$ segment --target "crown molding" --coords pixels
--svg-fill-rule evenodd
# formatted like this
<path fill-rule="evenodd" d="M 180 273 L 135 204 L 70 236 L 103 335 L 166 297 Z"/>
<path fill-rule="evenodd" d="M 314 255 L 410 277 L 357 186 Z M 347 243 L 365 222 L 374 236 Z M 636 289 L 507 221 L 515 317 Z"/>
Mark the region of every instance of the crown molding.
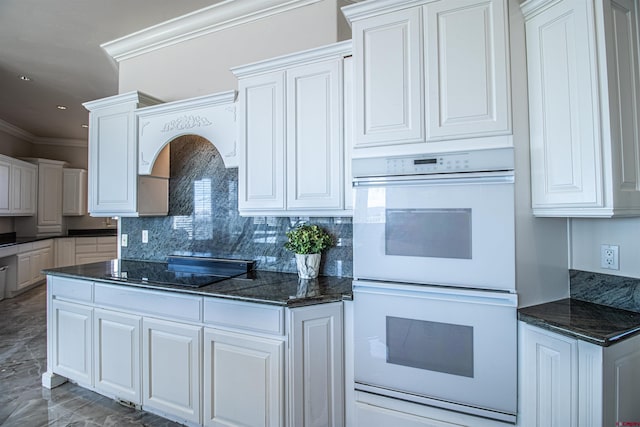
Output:
<path fill-rule="evenodd" d="M 110 56 L 118 62 L 204 35 L 247 23 L 277 14 L 316 3 L 323 0 L 225 0 L 216 4 L 170 20 L 109 42 L 100 45 Z"/>
<path fill-rule="evenodd" d="M 73 147 L 81 147 L 86 148 L 88 144 L 87 140 L 78 139 L 60 138 L 35 137 L 32 141 L 33 144 L 46 145 L 51 145 Z"/>
<path fill-rule="evenodd" d="M 24 140 L 30 143 L 32 143 L 35 138 L 35 136 L 24 130 L 1 119 L 0 120 L 0 131 L 10 135 Z"/>
<path fill-rule="evenodd" d="M 399 10 L 422 5 L 433 1 L 435 0 L 369 0 L 367 1 L 354 3 L 350 5 L 345 6 L 341 9 L 346 18 L 349 23 L 353 23 L 355 21 L 376 16 L 382 14 L 394 12 Z"/>

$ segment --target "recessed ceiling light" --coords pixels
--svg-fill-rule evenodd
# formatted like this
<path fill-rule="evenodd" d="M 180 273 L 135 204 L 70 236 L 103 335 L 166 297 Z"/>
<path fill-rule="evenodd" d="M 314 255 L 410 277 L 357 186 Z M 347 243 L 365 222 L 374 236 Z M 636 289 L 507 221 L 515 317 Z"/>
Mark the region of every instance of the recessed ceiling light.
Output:
<path fill-rule="evenodd" d="M 66 110 L 67 108 L 66 106 L 62 105 L 57 105 L 57 108 L 60 110 Z"/>
<path fill-rule="evenodd" d="M 90 127 L 86 124 L 82 124 L 81 127 L 83 128 L 87 128 Z"/>
<path fill-rule="evenodd" d="M 20 75 L 19 78 L 24 81 L 31 81 L 32 79 L 28 76 L 24 75 Z"/>

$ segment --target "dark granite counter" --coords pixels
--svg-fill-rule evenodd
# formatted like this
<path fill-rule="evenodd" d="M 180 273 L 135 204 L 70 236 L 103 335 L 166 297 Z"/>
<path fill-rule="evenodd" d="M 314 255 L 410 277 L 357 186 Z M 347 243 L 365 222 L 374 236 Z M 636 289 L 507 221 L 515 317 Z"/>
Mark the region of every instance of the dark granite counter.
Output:
<path fill-rule="evenodd" d="M 527 323 L 567 336 L 583 340 L 605 347 L 640 333 L 640 313 L 639 313 L 570 298 L 519 309 L 518 314 L 519 319 Z"/>
<path fill-rule="evenodd" d="M 117 229 L 113 228 L 109 229 L 84 229 L 68 230 L 67 235 L 49 236 L 43 236 L 39 237 L 33 236 L 27 236 L 17 237 L 15 232 L 5 233 L 0 233 L 0 247 L 4 247 L 39 241 L 54 238 L 77 237 L 94 237 L 113 236 L 117 236 Z"/>
<path fill-rule="evenodd" d="M 321 276 L 317 279 L 311 280 L 300 280 L 296 274 L 264 271 L 256 271 L 198 288 L 194 288 L 177 285 L 148 283 L 124 279 L 114 279 L 110 277 L 116 271 L 121 277 L 123 272 L 134 270 L 138 273 L 147 269 L 151 270 L 165 267 L 167 263 L 123 260 L 114 260 L 109 261 L 43 270 L 44 274 L 82 279 L 119 285 L 222 298 L 290 307 L 295 307 L 352 299 L 351 278 L 341 277 Z"/>

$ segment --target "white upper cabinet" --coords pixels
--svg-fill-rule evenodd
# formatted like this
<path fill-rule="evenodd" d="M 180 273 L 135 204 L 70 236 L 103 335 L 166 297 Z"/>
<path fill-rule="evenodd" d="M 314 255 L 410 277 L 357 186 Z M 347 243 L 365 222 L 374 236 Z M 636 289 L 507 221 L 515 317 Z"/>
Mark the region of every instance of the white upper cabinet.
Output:
<path fill-rule="evenodd" d="M 344 56 L 351 53 L 351 42 L 347 41 L 254 64 L 238 67 L 232 70 L 239 80 L 239 174 L 239 210 L 242 215 L 253 216 L 258 215 L 349 216 L 352 212 L 348 208 L 350 196 L 345 190 L 345 171 L 344 114 L 351 114 L 344 109 Z"/>
<path fill-rule="evenodd" d="M 421 14 L 419 8 L 412 8 L 353 22 L 353 46 L 355 62 L 355 119 L 356 123 L 355 148 L 384 144 L 390 146 L 401 144 L 424 142 L 422 84 L 423 80 L 421 30 Z"/>
<path fill-rule="evenodd" d="M 510 119 L 509 63 L 507 58 L 508 44 L 506 5 L 503 1 L 448 0 L 430 3 L 423 7 L 427 87 L 426 95 L 427 141 L 434 141 L 440 139 L 458 139 L 508 134 L 511 128 Z"/>
<path fill-rule="evenodd" d="M 342 8 L 345 15 L 352 24 L 355 90 L 354 157 L 396 155 L 512 146 L 507 5 L 505 0 L 482 0 L 398 1 L 372 0 Z"/>
<path fill-rule="evenodd" d="M 638 105 L 640 86 L 638 54 L 637 2 L 630 0 L 600 0 L 594 1 L 572 0 L 529 0 L 521 5 L 526 21 L 533 212 L 538 216 L 583 217 L 640 216 L 640 166 Z"/>
<path fill-rule="evenodd" d="M 139 92 L 131 92 L 83 104 L 90 112 L 89 147 L 89 169 L 88 173 L 89 187 L 89 211 L 92 216 L 125 216 L 166 215 L 168 211 L 168 156 L 163 156 L 161 161 L 156 161 L 157 170 L 161 172 L 156 176 L 138 176 L 138 148 L 135 109 L 156 104 L 162 102 Z M 167 165 L 161 165 L 164 160 Z"/>
<path fill-rule="evenodd" d="M 28 216 L 35 215 L 36 211 L 37 181 L 37 166 L 20 160 L 5 156 L 0 155 L 0 216 Z"/>

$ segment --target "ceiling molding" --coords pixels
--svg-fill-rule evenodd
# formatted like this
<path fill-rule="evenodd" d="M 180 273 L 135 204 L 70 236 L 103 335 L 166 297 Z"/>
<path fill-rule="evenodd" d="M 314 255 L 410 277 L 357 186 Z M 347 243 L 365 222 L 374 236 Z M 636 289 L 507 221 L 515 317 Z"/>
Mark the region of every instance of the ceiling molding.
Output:
<path fill-rule="evenodd" d="M 1 119 L 0 120 L 0 131 L 26 141 L 32 143 L 35 138 L 35 136 L 24 130 Z"/>
<path fill-rule="evenodd" d="M 323 0 L 224 0 L 222 2 L 145 29 L 112 41 L 104 43 L 101 46 L 108 54 L 118 62 L 204 35 L 247 23 L 277 14 L 316 3 Z"/>
<path fill-rule="evenodd" d="M 55 138 L 35 137 L 32 141 L 33 144 L 48 145 L 64 146 L 71 147 L 87 147 L 87 140 L 76 139 L 60 138 Z"/>

